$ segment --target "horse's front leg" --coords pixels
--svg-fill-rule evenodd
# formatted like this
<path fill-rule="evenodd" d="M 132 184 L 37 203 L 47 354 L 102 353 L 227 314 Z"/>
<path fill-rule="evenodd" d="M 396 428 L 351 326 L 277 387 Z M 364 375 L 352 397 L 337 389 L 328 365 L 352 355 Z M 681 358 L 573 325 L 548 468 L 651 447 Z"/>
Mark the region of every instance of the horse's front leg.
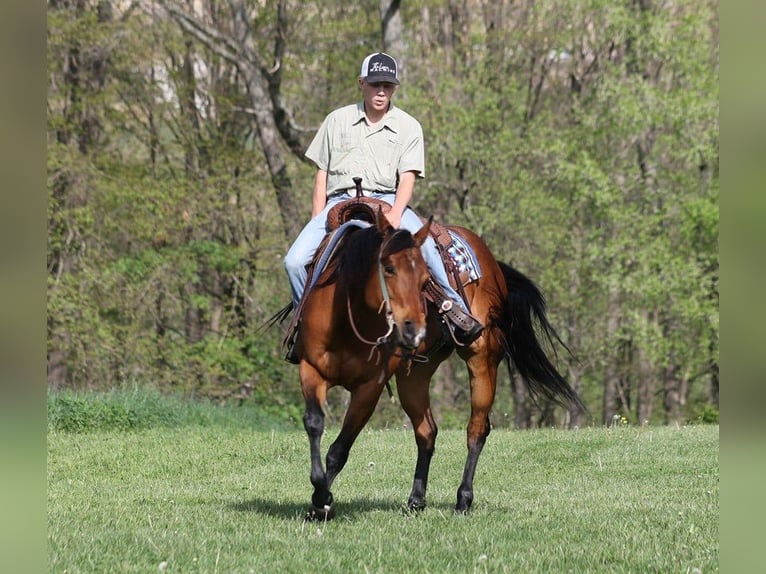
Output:
<path fill-rule="evenodd" d="M 312 505 L 309 511 L 309 517 L 322 519 L 327 518 L 332 508 L 333 500 L 332 494 L 329 489 L 326 473 L 322 465 L 321 452 L 321 438 L 324 431 L 324 413 L 321 407 L 314 400 L 307 404 L 303 419 L 304 424 L 309 440 L 311 468 L 310 473 L 310 481 L 314 489 L 311 499 Z"/>
<path fill-rule="evenodd" d="M 333 507 L 333 498 L 329 488 L 327 477 L 322 464 L 321 449 L 321 440 L 324 430 L 324 420 L 325 416 L 323 406 L 326 399 L 326 383 L 314 373 L 309 373 L 310 367 L 302 367 L 301 377 L 304 397 L 306 406 L 303 418 L 304 427 L 307 433 L 309 441 L 311 466 L 310 475 L 310 480 L 314 490 L 312 496 L 312 504 L 308 512 L 308 517 L 320 519 L 331 518 L 330 514 Z"/>
<path fill-rule="evenodd" d="M 312 466 L 311 479 L 314 489 L 314 493 L 312 497 L 312 507 L 309 512 L 309 518 L 322 520 L 334 518 L 335 512 L 334 499 L 330 489 L 334 481 L 347 462 L 352 445 L 373 412 L 382 390 L 382 385 L 373 381 L 355 388 L 351 392 L 351 399 L 344 420 L 342 428 L 338 436 L 328 449 L 326 460 L 327 473 L 322 469 L 321 456 L 319 450 L 319 438 L 321 434 L 314 440 L 312 432 L 307 429 L 310 438 Z"/>
<path fill-rule="evenodd" d="M 422 377 L 397 377 L 397 389 L 402 406 L 412 424 L 417 447 L 417 458 L 412 488 L 407 503 L 408 510 L 423 510 L 426 505 L 426 493 L 431 460 L 435 449 L 435 445 L 438 429 L 431 411 L 428 385 L 430 380 L 430 374 Z"/>
<path fill-rule="evenodd" d="M 340 433 L 328 450 L 326 461 L 327 471 L 327 486 L 331 487 L 335 479 L 344 467 L 348 459 L 351 448 L 359 434 L 371 416 L 379 399 L 383 386 L 376 381 L 371 381 L 351 389 L 351 396 Z"/>
<path fill-rule="evenodd" d="M 431 461 L 435 448 L 435 441 L 438 431 L 437 427 L 431 413 L 430 408 L 423 417 L 420 425 L 415 430 L 415 434 L 417 449 L 417 459 L 411 492 L 408 498 L 407 505 L 407 509 L 416 511 L 423 510 L 426 506 L 426 493 Z"/>
<path fill-rule="evenodd" d="M 488 367 L 480 361 L 478 357 L 474 357 L 468 364 L 471 382 L 471 413 L 467 429 L 467 445 L 468 453 L 460 486 L 457 491 L 457 500 L 454 512 L 467 513 L 470 509 L 474 496 L 474 490 L 473 483 L 478 460 L 490 431 L 489 413 L 494 402 L 496 383 L 496 368 Z M 478 368 L 474 368 L 476 361 L 480 363 Z"/>

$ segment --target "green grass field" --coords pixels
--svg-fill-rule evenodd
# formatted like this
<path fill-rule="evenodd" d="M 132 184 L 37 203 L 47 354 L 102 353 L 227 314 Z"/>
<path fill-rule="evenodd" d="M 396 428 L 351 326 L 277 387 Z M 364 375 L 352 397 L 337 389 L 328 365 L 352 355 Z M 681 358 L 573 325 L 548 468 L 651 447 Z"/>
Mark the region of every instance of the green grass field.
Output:
<path fill-rule="evenodd" d="M 414 516 L 403 512 L 414 469 L 415 447 L 411 432 L 400 430 L 367 430 L 359 437 L 346 468 L 333 487 L 339 516 L 329 523 L 302 522 L 310 495 L 307 439 L 302 431 L 259 431 L 215 422 L 129 431 L 95 430 L 79 433 L 48 430 L 48 566 L 50 572 L 181 572 L 185 573 L 338 572 L 434 573 L 453 572 L 698 572 L 704 574 L 719 571 L 719 427 L 707 426 L 523 431 L 493 431 L 477 468 L 474 510 L 468 517 L 451 514 L 465 456 L 465 433 L 447 430 L 439 434 L 429 485 L 427 510 Z M 330 428 L 322 446 L 326 449 L 336 432 Z"/>

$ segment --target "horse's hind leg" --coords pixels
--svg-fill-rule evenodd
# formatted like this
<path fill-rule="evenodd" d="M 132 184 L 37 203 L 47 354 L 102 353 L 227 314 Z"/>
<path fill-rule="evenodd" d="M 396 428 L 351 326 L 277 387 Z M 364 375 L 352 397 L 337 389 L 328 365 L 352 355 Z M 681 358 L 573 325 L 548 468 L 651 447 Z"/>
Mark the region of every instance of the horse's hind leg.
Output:
<path fill-rule="evenodd" d="M 487 358 L 477 354 L 467 362 L 471 381 L 471 413 L 467 429 L 467 444 L 468 452 L 461 483 L 457 492 L 456 512 L 465 513 L 469 511 L 474 498 L 473 487 L 473 482 L 478 460 L 490 431 L 489 413 L 494 402 L 496 383 L 497 366 L 488 364 Z"/>
<path fill-rule="evenodd" d="M 397 377 L 397 389 L 402 406 L 412 424 L 417 447 L 417 459 L 411 493 L 408 499 L 407 506 L 409 510 L 423 510 L 427 504 L 425 499 L 430 466 L 435 447 L 435 442 L 438 431 L 437 426 L 431 412 L 429 390 L 430 374 L 426 376 L 410 377 L 403 378 Z"/>

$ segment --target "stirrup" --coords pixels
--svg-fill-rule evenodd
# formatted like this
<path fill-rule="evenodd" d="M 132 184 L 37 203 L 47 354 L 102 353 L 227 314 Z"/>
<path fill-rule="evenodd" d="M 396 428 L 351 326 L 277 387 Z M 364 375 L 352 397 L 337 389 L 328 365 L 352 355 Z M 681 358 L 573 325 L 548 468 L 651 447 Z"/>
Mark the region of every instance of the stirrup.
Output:
<path fill-rule="evenodd" d="M 445 298 L 439 306 L 439 313 L 448 319 L 452 326 L 453 335 L 457 343 L 464 346 L 469 345 L 477 339 L 481 334 L 484 328 L 482 324 L 474 317 L 469 313 L 465 312 L 459 306 L 454 304 L 451 300 Z"/>

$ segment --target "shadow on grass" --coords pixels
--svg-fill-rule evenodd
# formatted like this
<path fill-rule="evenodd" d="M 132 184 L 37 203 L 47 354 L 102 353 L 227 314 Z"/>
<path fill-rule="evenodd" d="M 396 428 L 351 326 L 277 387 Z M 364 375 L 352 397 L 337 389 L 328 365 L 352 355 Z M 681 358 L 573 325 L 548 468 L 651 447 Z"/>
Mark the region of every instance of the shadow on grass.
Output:
<path fill-rule="evenodd" d="M 411 515 L 418 516 L 418 512 L 411 512 L 407 510 L 404 501 L 395 501 L 387 499 L 379 499 L 358 498 L 335 503 L 337 514 L 336 519 L 343 517 L 349 519 L 358 518 L 370 513 L 383 512 L 394 514 Z M 234 503 L 230 506 L 234 511 L 253 513 L 290 520 L 297 519 L 301 520 L 305 517 L 309 506 L 308 502 L 304 503 L 281 503 L 259 498 Z M 452 506 L 445 504 L 429 504 L 429 508 L 438 510 L 452 512 Z"/>

